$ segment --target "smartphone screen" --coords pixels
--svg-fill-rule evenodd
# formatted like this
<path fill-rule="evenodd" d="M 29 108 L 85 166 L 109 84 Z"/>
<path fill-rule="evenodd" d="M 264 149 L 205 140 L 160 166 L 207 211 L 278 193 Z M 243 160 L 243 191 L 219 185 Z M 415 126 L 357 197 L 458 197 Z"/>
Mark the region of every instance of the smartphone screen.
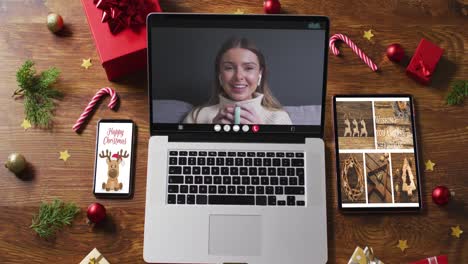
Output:
<path fill-rule="evenodd" d="M 386 210 L 416 210 L 421 208 L 420 180 L 419 173 L 412 97 L 405 95 L 378 95 L 372 96 L 334 96 L 334 120 L 336 147 L 338 194 L 340 208 L 344 210 Z"/>
<path fill-rule="evenodd" d="M 130 197 L 133 191 L 133 171 L 134 149 L 133 150 L 135 127 L 133 121 L 129 120 L 101 120 L 98 124 L 96 140 L 96 153 L 95 164 L 94 187 L 93 191 L 96 196 L 105 197 Z"/>

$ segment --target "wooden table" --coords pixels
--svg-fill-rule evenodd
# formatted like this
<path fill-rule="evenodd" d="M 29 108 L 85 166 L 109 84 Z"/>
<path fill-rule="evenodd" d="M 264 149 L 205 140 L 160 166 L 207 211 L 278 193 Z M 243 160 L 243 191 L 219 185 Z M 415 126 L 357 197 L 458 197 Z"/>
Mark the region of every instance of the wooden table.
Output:
<path fill-rule="evenodd" d="M 412 0 L 392 1 L 371 0 L 359 1 L 304 1 L 282 0 L 283 12 L 293 14 L 322 14 L 331 18 L 331 34 L 340 32 L 349 35 L 379 66 L 382 72 L 374 73 L 342 44 L 342 58 L 330 55 L 329 62 L 325 136 L 326 146 L 329 263 L 347 263 L 356 246 L 371 245 L 378 257 L 386 263 L 406 263 L 434 255 L 447 254 L 451 263 L 468 263 L 468 176 L 467 172 L 468 118 L 466 104 L 459 106 L 448 106 L 443 102 L 451 80 L 468 78 L 468 17 L 458 0 L 416 1 Z M 62 263 L 77 263 L 96 246 L 111 263 L 142 263 L 146 175 L 147 147 L 149 134 L 146 73 L 131 76 L 118 83 L 109 83 L 99 63 L 99 58 L 80 1 L 1 0 L 0 5 L 0 111 L 0 159 L 5 160 L 10 152 L 21 152 L 32 165 L 34 174 L 32 180 L 22 182 L 6 169 L 0 171 L 0 263 L 43 263 L 47 261 Z M 434 172 L 422 172 L 422 182 L 424 209 L 420 214 L 342 214 L 337 208 L 334 143 L 331 119 L 331 96 L 339 93 L 363 94 L 368 93 L 409 93 L 415 96 L 420 144 L 421 161 L 432 160 L 437 164 Z M 100 200 L 106 207 L 112 219 L 103 227 L 94 229 L 85 223 L 87 206 L 96 200 L 92 193 L 93 168 L 95 143 L 95 123 L 101 118 L 131 118 L 139 126 L 136 162 L 136 185 L 134 198 L 129 200 Z M 15 100 L 10 97 L 16 88 L 15 72 L 27 58 L 33 59 L 40 71 L 54 65 L 62 70 L 61 77 L 56 87 L 66 95 L 57 105 L 53 128 L 49 130 L 31 129 L 24 131 L 20 125 L 24 117 L 22 100 Z M 388 61 L 385 57 L 385 48 L 392 43 L 400 43 L 411 57 L 419 41 L 423 37 L 440 45 L 445 51 L 430 87 L 422 86 L 405 75 L 405 67 Z M 37 213 L 40 201 L 50 201 L 56 197 L 76 203 L 82 210 L 71 226 L 58 233 L 55 239 L 44 240 L 35 235 L 29 227 L 33 215 Z M 262 2 L 246 0 L 220 1 L 201 0 L 175 1 L 164 0 L 160 2 L 163 10 L 172 12 L 233 13 L 239 8 L 248 13 L 263 13 Z M 74 133 L 71 127 L 96 89 L 109 85 L 118 90 L 122 100 L 119 112 L 108 111 L 105 103 L 100 106 L 81 135 Z M 456 200 L 443 208 L 431 202 L 431 190 L 438 185 L 445 185 L 456 192 Z M 62 14 L 68 29 L 66 36 L 56 36 L 47 30 L 45 20 L 50 11 Z M 452 237 L 450 226 L 461 225 L 465 232 L 460 239 Z M 407 239 L 409 247 L 403 254 L 396 246 L 399 239 Z M 58 159 L 59 152 L 67 149 L 72 157 L 66 162 Z M 93 66 L 87 70 L 80 67 L 82 59 L 92 58 Z M 363 32 L 371 28 L 375 35 L 370 42 L 363 38 Z"/>

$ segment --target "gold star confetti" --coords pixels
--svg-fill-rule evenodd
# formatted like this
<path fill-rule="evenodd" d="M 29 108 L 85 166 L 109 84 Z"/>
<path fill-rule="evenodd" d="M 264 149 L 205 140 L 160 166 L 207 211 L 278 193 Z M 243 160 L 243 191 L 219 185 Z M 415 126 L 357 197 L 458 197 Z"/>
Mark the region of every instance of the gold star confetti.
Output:
<path fill-rule="evenodd" d="M 233 13 L 236 14 L 244 14 L 244 11 L 240 9 L 238 9 Z"/>
<path fill-rule="evenodd" d="M 400 248 L 403 253 L 405 250 L 405 249 L 409 248 L 407 244 L 407 240 L 399 240 L 398 245 L 396 247 Z"/>
<path fill-rule="evenodd" d="M 364 33 L 363 37 L 369 40 L 370 41 L 373 36 L 374 36 L 371 31 L 372 30 L 367 30 L 369 31 L 364 31 Z"/>
<path fill-rule="evenodd" d="M 89 58 L 87 59 L 83 59 L 83 63 L 80 65 L 83 67 L 86 69 L 87 69 L 92 66 L 91 59 Z"/>
<path fill-rule="evenodd" d="M 460 236 L 463 232 L 463 229 L 462 231 L 459 225 L 455 227 L 451 227 L 452 233 L 451 235 L 455 237 L 460 238 Z"/>
<path fill-rule="evenodd" d="M 428 171 L 433 171 L 433 169 L 436 164 L 431 161 L 432 160 L 428 160 L 427 162 L 426 160 L 425 166 L 425 170 Z"/>
<path fill-rule="evenodd" d="M 60 159 L 66 162 L 68 158 L 72 157 L 71 156 L 68 152 L 68 150 L 64 150 L 66 151 L 61 152 L 63 151 L 60 151 L 60 155 L 59 159 Z"/>
<path fill-rule="evenodd" d="M 31 128 L 31 124 L 29 120 L 25 119 L 24 119 L 21 125 L 22 128 L 23 126 L 24 130 L 30 129 L 28 128 Z"/>

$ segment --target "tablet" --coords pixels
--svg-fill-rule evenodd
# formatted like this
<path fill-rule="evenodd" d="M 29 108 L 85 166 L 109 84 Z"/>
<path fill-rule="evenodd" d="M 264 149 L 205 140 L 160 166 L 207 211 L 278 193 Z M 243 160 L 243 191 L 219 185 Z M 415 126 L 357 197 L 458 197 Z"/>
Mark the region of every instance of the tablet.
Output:
<path fill-rule="evenodd" d="M 414 115 L 413 100 L 410 95 L 337 95 L 333 100 L 338 193 L 338 201 L 340 209 L 347 211 L 412 211 L 421 209 L 420 172 L 417 151 L 417 145 Z"/>

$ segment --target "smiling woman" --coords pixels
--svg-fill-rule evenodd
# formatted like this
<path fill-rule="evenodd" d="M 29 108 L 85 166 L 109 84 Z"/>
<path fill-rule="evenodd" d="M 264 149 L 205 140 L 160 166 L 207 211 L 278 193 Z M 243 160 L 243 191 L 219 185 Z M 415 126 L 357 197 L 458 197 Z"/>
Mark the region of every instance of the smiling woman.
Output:
<path fill-rule="evenodd" d="M 235 123 L 236 108 L 239 115 L 238 122 L 241 124 L 275 124 L 288 125 L 292 124 L 291 120 L 287 112 L 283 110 L 282 106 L 274 96 L 268 86 L 266 79 L 267 70 L 264 56 L 251 41 L 245 38 L 231 38 L 224 43 L 218 52 L 215 61 L 215 80 L 214 89 L 212 94 L 210 100 L 206 103 L 193 109 L 187 115 L 184 121 L 186 123 L 208 124 L 212 123 L 227 124 L 231 124 Z"/>

